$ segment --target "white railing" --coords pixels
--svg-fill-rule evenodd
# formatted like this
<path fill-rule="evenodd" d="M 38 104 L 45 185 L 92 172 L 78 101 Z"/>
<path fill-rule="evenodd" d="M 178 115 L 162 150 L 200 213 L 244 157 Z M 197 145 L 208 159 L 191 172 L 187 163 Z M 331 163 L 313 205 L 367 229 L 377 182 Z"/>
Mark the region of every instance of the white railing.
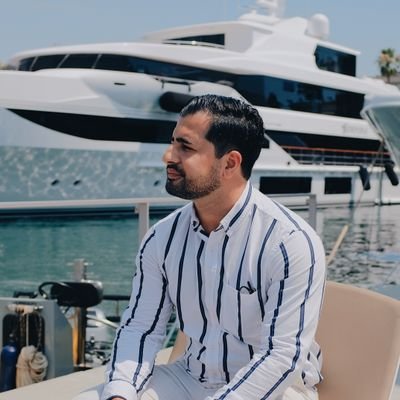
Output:
<path fill-rule="evenodd" d="M 28 215 L 63 214 L 69 215 L 74 214 L 96 213 L 131 212 L 138 215 L 138 233 L 139 241 L 141 241 L 150 226 L 150 214 L 151 210 L 159 210 L 176 208 L 186 203 L 188 201 L 172 197 L 164 197 L 160 198 L 140 198 L 106 199 L 61 200 L 47 201 L 31 201 L 9 202 L 0 202 L 0 216 L 13 216 L 21 214 Z M 283 195 L 269 195 L 269 197 L 285 198 L 302 197 L 306 199 L 304 206 L 308 209 L 308 221 L 311 226 L 315 228 L 316 222 L 317 203 L 315 194 L 287 194 Z"/>

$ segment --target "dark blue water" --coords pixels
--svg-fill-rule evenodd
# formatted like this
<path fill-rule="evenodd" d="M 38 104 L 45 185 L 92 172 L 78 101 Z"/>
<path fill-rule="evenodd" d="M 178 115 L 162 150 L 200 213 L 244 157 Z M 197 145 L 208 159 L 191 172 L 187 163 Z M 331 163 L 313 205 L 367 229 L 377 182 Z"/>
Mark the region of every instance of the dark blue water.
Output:
<path fill-rule="evenodd" d="M 72 269 L 70 265 L 76 259 L 84 258 L 89 264 L 89 278 L 103 281 L 105 293 L 129 294 L 131 282 L 134 271 L 134 261 L 138 245 L 137 219 L 130 217 L 101 217 L 65 217 L 4 219 L 0 220 L 0 296 L 12 296 L 15 290 L 36 290 L 40 283 L 47 280 L 72 280 Z M 317 230 L 322 237 L 328 254 L 331 250 L 340 232 L 345 224 L 349 224 L 349 230 L 333 262 L 328 268 L 328 279 L 351 283 L 366 287 L 389 282 L 400 283 L 400 206 L 391 206 L 358 208 L 355 213 L 349 209 L 328 209 L 319 211 L 317 218 Z M 153 224 L 158 218 L 152 218 Z M 306 217 L 307 213 L 299 213 Z"/>

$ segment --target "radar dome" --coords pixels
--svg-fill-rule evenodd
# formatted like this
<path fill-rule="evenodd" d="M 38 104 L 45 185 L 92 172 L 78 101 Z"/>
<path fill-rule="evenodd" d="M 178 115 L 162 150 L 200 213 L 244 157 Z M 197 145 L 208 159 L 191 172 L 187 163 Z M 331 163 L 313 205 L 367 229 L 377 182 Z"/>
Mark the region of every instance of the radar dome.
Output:
<path fill-rule="evenodd" d="M 329 20 L 327 16 L 323 14 L 315 14 L 309 19 L 306 33 L 311 36 L 316 37 L 316 38 L 325 40 L 328 38 L 329 34 Z"/>

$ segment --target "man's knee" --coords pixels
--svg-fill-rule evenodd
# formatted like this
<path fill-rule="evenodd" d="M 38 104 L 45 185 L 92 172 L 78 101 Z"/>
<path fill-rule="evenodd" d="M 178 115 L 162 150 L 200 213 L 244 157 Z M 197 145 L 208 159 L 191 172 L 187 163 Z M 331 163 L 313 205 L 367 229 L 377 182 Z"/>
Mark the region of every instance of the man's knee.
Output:
<path fill-rule="evenodd" d="M 150 388 L 144 391 L 140 397 L 140 400 L 160 400 L 160 398 L 156 391 L 154 389 Z"/>

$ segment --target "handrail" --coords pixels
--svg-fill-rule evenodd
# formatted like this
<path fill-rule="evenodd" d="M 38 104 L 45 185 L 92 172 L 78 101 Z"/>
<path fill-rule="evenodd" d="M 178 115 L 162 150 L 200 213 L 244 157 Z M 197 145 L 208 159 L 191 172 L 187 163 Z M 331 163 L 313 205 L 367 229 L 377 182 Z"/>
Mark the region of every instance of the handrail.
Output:
<path fill-rule="evenodd" d="M 24 213 L 25 214 L 40 214 L 60 212 L 70 213 L 73 212 L 79 213 L 88 212 L 94 212 L 99 213 L 104 212 L 123 211 L 139 214 L 139 242 L 142 239 L 149 228 L 149 222 L 150 206 L 157 206 L 164 207 L 168 206 L 176 208 L 186 203 L 188 201 L 172 197 L 162 197 L 158 198 L 133 198 L 111 199 L 93 199 L 71 200 L 29 201 L 0 202 L 0 215 L 6 216 Z"/>
<path fill-rule="evenodd" d="M 281 145 L 282 149 L 286 151 L 298 162 L 304 164 L 309 164 L 322 163 L 326 165 L 350 165 L 371 164 L 373 160 L 377 166 L 382 166 L 386 163 L 391 161 L 390 153 L 386 151 L 375 150 L 355 150 L 332 148 L 327 148 L 311 147 L 287 145 Z"/>
<path fill-rule="evenodd" d="M 154 207 L 157 206 L 163 207 L 168 206 L 176 208 L 187 203 L 189 201 L 171 197 L 162 197 L 160 198 L 135 198 L 113 199 L 94 199 L 72 200 L 34 201 L 0 202 L 0 215 L 6 216 L 15 213 L 30 213 L 34 214 L 43 213 L 51 211 L 66 212 L 81 212 L 94 210 L 98 212 L 126 211 L 138 214 L 139 224 L 138 230 L 139 244 L 150 227 L 150 206 Z M 311 226 L 315 228 L 316 224 L 316 214 L 317 206 L 316 195 L 311 193 L 303 194 L 267 195 L 270 197 L 280 198 L 307 197 L 306 204 L 309 211 L 309 215 L 308 219 Z"/>
<path fill-rule="evenodd" d="M 105 318 L 100 318 L 89 315 L 87 315 L 86 318 L 87 320 L 91 320 L 93 321 L 102 323 L 102 324 L 112 328 L 114 329 L 118 329 L 119 325 Z"/>
<path fill-rule="evenodd" d="M 355 150 L 347 149 L 329 148 L 311 147 L 301 146 L 285 145 L 281 145 L 282 148 L 290 150 L 295 150 L 311 152 L 312 151 L 329 152 L 346 153 L 353 154 L 372 155 L 381 154 L 387 156 L 391 154 L 387 151 L 371 150 Z"/>

